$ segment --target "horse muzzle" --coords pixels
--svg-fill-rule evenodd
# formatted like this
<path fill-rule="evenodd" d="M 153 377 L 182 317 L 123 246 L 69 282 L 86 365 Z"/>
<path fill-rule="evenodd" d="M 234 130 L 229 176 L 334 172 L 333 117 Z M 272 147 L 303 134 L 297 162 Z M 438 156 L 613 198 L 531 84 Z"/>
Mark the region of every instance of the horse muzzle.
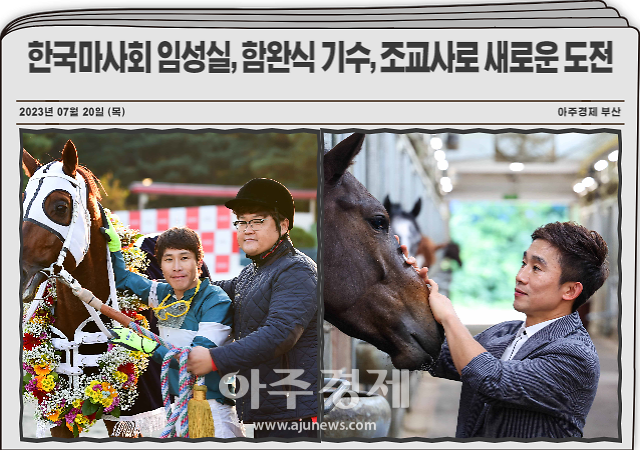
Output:
<path fill-rule="evenodd" d="M 27 271 L 23 269 L 22 274 L 23 278 L 22 289 L 22 302 L 29 302 L 33 300 L 36 294 L 37 289 L 40 284 L 45 281 L 47 277 L 41 268 L 32 268 L 31 270 Z"/>
<path fill-rule="evenodd" d="M 444 334 L 440 325 L 434 322 L 431 326 L 408 329 L 404 339 L 404 344 L 398 352 L 391 355 L 394 366 L 399 369 L 420 370 L 426 370 L 432 365 L 439 356 L 442 344 L 444 340 Z"/>

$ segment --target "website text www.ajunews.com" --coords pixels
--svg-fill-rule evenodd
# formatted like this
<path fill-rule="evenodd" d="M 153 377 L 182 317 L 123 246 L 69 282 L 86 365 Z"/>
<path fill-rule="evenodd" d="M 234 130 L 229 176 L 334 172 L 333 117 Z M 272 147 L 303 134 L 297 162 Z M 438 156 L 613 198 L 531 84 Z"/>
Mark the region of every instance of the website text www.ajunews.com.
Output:
<path fill-rule="evenodd" d="M 300 432 L 313 430 L 330 431 L 376 431 L 376 422 L 337 422 L 303 421 L 297 422 L 256 422 L 254 425 L 256 430 L 288 430 Z"/>

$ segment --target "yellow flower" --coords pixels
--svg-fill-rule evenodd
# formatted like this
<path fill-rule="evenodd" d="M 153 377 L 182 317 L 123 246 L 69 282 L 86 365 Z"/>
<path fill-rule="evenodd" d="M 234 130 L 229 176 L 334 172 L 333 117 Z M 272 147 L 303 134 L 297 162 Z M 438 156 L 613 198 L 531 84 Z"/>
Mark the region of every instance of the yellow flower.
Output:
<path fill-rule="evenodd" d="M 82 404 L 83 400 L 81 399 L 75 399 L 72 404 L 74 408 L 80 408 Z"/>
<path fill-rule="evenodd" d="M 145 353 L 141 351 L 131 351 L 129 352 L 131 356 L 137 359 L 142 359 L 147 357 L 148 355 Z"/>
<path fill-rule="evenodd" d="M 42 384 L 45 378 L 45 376 L 36 376 L 37 384 L 38 389 L 39 389 L 43 390 L 43 386 Z"/>
<path fill-rule="evenodd" d="M 106 384 L 107 386 L 100 392 L 95 401 L 95 403 L 101 403 L 103 406 L 107 407 L 112 404 L 114 398 L 118 395 L 116 390 L 114 389 L 107 383 L 103 383 L 103 387 Z"/>
<path fill-rule="evenodd" d="M 95 392 L 93 389 L 93 388 L 98 382 L 94 380 L 95 381 L 90 382 L 90 383 L 85 389 L 85 395 L 89 397 L 91 397 Z"/>
<path fill-rule="evenodd" d="M 77 414 L 74 420 L 78 425 L 79 427 L 89 423 L 88 419 L 83 415 L 81 414 Z"/>
<path fill-rule="evenodd" d="M 54 389 L 55 385 L 55 380 L 53 376 L 49 375 L 48 375 L 44 377 L 43 378 L 40 384 L 42 385 L 41 389 L 45 391 L 45 392 L 49 392 Z"/>
<path fill-rule="evenodd" d="M 123 383 L 127 381 L 128 380 L 128 376 L 124 373 L 120 371 L 115 371 L 114 373 L 114 377 L 119 383 Z"/>

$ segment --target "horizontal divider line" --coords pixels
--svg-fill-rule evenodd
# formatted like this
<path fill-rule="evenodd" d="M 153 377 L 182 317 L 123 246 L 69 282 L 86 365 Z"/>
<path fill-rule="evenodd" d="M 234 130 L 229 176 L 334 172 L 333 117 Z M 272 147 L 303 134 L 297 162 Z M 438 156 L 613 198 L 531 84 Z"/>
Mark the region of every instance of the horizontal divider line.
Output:
<path fill-rule="evenodd" d="M 121 123 L 117 122 L 101 123 L 81 123 L 69 122 L 67 123 L 16 123 L 17 126 L 102 126 L 149 126 L 153 125 L 172 126 L 236 126 L 240 127 L 255 126 L 294 126 L 325 127 L 342 126 L 346 127 L 369 126 L 391 127 L 394 126 L 449 126 L 453 127 L 460 126 L 550 126 L 624 126 L 626 123 L 568 123 L 564 122 L 560 123 L 505 123 L 501 122 L 495 123 L 463 123 L 459 122 L 441 123 L 392 123 L 388 122 L 378 123 L 250 123 L 246 122 L 230 123 L 156 123 L 152 122 L 144 123 Z"/>
<path fill-rule="evenodd" d="M 77 100 L 16 100 L 17 103 L 624 103 L 626 100 L 613 100 L 609 99 L 599 100 L 542 100 L 538 99 L 526 100 L 515 100 L 511 99 L 499 100 L 494 99 L 490 100 L 463 100 L 459 99 L 423 100 L 412 99 L 400 100 L 375 100 L 371 99 L 351 100 L 340 99 L 330 100 L 325 99 L 319 100 L 210 100 L 174 100 L 134 100 L 130 99 L 116 100 L 96 100 L 79 99 Z"/>

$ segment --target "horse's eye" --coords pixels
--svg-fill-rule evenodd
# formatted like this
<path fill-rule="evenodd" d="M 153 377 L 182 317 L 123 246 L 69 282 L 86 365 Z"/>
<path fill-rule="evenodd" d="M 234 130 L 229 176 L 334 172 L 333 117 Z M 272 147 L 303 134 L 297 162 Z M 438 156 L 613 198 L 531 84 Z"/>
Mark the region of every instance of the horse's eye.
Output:
<path fill-rule="evenodd" d="M 55 207 L 55 212 L 60 214 L 64 214 L 68 210 L 68 206 L 64 204 L 60 204 Z"/>
<path fill-rule="evenodd" d="M 372 228 L 377 231 L 381 231 L 388 232 L 389 226 L 388 220 L 383 216 L 375 216 L 375 217 L 367 219 L 367 220 Z"/>

